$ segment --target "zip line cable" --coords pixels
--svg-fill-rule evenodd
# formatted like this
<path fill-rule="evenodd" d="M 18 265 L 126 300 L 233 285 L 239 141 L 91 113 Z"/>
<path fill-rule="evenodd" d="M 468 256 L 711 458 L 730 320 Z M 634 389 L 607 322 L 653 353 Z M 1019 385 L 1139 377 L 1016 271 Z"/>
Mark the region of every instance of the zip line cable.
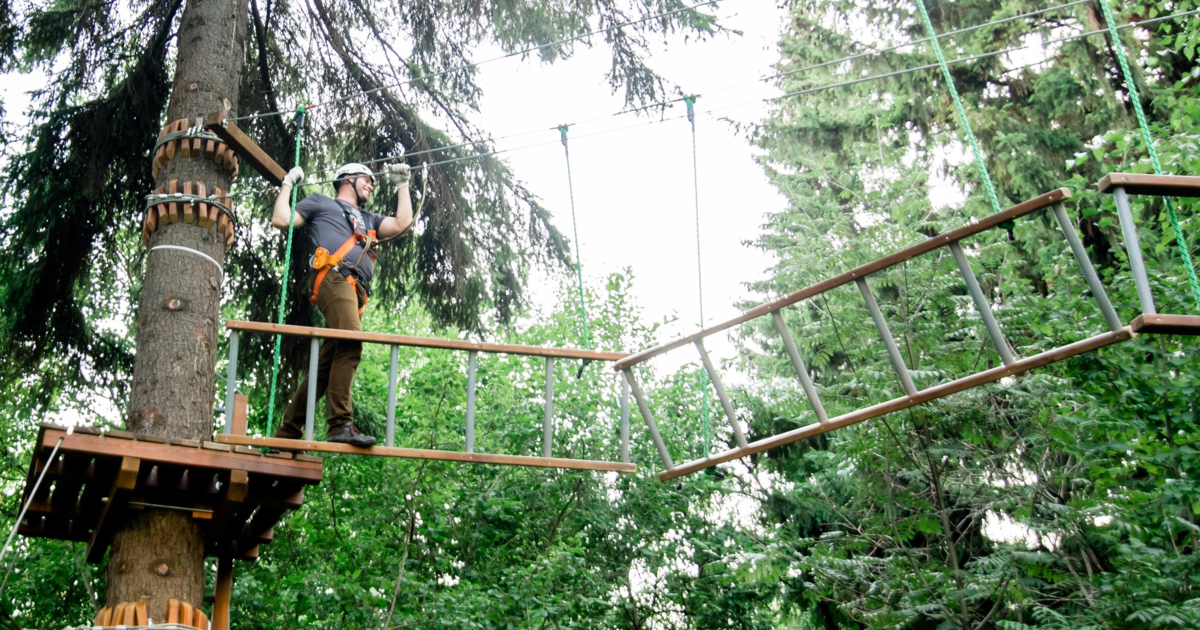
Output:
<path fill-rule="evenodd" d="M 710 108 L 702 112 L 708 114 L 764 103 L 778 101 L 788 98 L 933 69 L 940 68 L 940 64 L 933 63 L 860 78 L 793 91 L 781 95 Z M 475 159 L 479 159 L 548 145 L 558 141 L 547 141 L 453 158 L 422 164 L 427 167 L 435 167 Z M 1200 14 L 1200 8 L 1140 21 L 1117 25 L 1116 30 L 1142 27 L 1179 18 Z M 946 65 L 953 65 L 1020 51 L 1033 47 L 1024 45 L 947 60 Z M 679 119 L 685 116 L 676 116 L 575 136 L 576 139 L 613 133 Z M 568 127 L 611 118 L 656 106 L 683 101 L 679 98 L 570 123 Z M 1039 45 L 1043 47 L 1107 33 L 1105 28 L 1042 41 Z M 409 157 L 488 142 L 481 140 L 408 153 Z M 230 193 L 226 196 L 235 197 L 265 194 L 266 190 L 249 190 Z M 495 140 L 512 138 L 544 132 L 545 128 L 501 136 Z M 1049 63 L 1049 58 L 1010 69 L 1010 71 Z M 334 183 L 331 179 L 321 181 L 300 183 L 300 187 Z M 697 93 L 697 97 L 718 92 L 726 88 L 719 88 L 705 93 Z M 398 158 L 394 157 L 374 160 L 369 163 L 376 163 Z M 819 66 L 812 66 L 800 70 L 808 70 Z M 324 172 L 332 169 L 325 169 L 317 172 Z M 377 176 L 383 173 L 372 173 Z"/>
<path fill-rule="evenodd" d="M 483 61 L 470 63 L 435 73 L 395 83 L 308 105 L 307 110 L 322 106 L 346 101 L 380 92 L 384 90 L 444 76 L 452 73 L 470 69 L 489 63 L 528 54 L 546 48 L 584 39 L 596 35 L 651 21 L 717 3 L 721 0 L 708 0 L 688 6 L 595 30 L 589 32 L 547 43 L 534 46 Z M 255 113 L 240 117 L 227 119 L 232 122 L 286 114 L 293 110 L 280 110 L 275 112 Z"/>
<path fill-rule="evenodd" d="M 777 96 L 709 109 L 708 113 L 727 110 L 847 86 L 941 67 L 939 63 L 933 63 L 790 92 Z M 830 61 L 808 66 L 749 82 L 718 88 L 694 94 L 698 97 L 714 94 L 784 76 L 788 76 L 928 41 L 924 38 L 878 51 L 855 54 Z M 407 153 L 403 156 L 385 157 L 361 163 L 372 164 L 394 160 L 406 156 L 415 156 L 541 133 L 545 128 L 540 128 L 483 140 L 469 141 Z M 565 126 L 572 127 L 684 101 L 682 97 L 652 103 L 570 123 Z M 939 35 L 939 38 L 1050 11 L 1093 1 L 1089 0 L 1078 0 L 1071 3 L 958 30 Z M 1029 49 L 1033 45 L 1024 45 L 952 59 L 945 62 L 949 65 L 958 64 Z M 1200 8 L 1117 26 L 1118 30 L 1144 26 L 1200 13 Z M 1105 28 L 1042 41 L 1039 45 L 1043 47 L 1107 33 Z M 432 166 L 463 160 L 455 159 L 428 164 Z M 1018 67 L 1025 68 L 1042 64 L 1044 60 Z M 319 173 L 336 170 L 332 167 L 312 172 Z M 529 145 L 535 147 L 544 143 Z"/>
<path fill-rule="evenodd" d="M 709 95 L 797 74 L 862 58 L 890 52 L 929 41 L 929 38 L 922 38 L 880 49 L 875 49 L 791 70 L 781 72 L 751 81 L 707 91 L 703 95 Z M 936 35 L 939 39 L 988 27 L 1002 24 L 1090 2 L 1093 0 L 1077 0 L 1068 3 L 1033 11 L 1022 14 L 946 32 Z"/>
<path fill-rule="evenodd" d="M 996 214 L 1002 211 L 991 179 L 969 122 L 953 79 L 950 73 L 940 44 L 938 40 L 923 0 L 914 0 L 918 7 L 926 30 L 929 36 L 929 41 L 936 55 L 940 69 L 953 100 L 955 108 L 970 145 L 979 172 L 985 186 L 988 197 Z"/>
<path fill-rule="evenodd" d="M 694 105 L 697 99 L 696 95 L 688 95 L 683 98 L 687 108 L 687 118 L 691 127 L 695 216 L 699 315 L 701 329 L 705 328 L 703 289 L 703 284 L 698 183 L 698 165 L 696 131 Z M 711 449 L 711 429 L 709 416 L 708 383 L 707 366 L 701 365 L 701 389 L 702 397 L 701 414 L 703 427 L 704 447 L 704 457 L 708 457 Z"/>
<path fill-rule="evenodd" d="M 291 193 L 291 208 L 286 243 L 285 263 L 283 273 L 280 302 L 278 312 L 277 324 L 282 325 L 284 321 L 284 317 L 291 257 L 298 190 L 298 186 L 293 186 Z M 282 335 L 276 334 L 275 339 L 268 409 L 267 437 L 273 436 L 273 417 L 279 368 Z M 296 108 L 295 165 L 299 166 L 301 156 L 303 123 L 306 109 L 303 105 Z M 309 378 L 315 378 L 314 374 Z"/>
<path fill-rule="evenodd" d="M 573 184 L 570 163 L 570 158 L 567 133 L 568 125 L 561 125 L 556 128 L 560 133 L 566 163 L 568 184 L 574 240 L 580 309 L 584 344 L 587 350 L 591 350 L 588 320 L 583 282 L 582 280 L 580 243 L 578 235 L 576 214 L 573 193 Z"/>
<path fill-rule="evenodd" d="M 1119 38 L 1112 13 L 1107 0 L 1098 0 L 1102 10 L 1113 45 L 1136 116 L 1155 173 L 1162 176 L 1163 172 L 1143 109 L 1135 81 L 1126 58 L 1123 45 Z M 1200 307 L 1200 287 L 1188 247 L 1173 204 L 1169 196 L 1164 195 L 1162 198 L 1165 203 L 1176 241 L 1195 300 Z"/>

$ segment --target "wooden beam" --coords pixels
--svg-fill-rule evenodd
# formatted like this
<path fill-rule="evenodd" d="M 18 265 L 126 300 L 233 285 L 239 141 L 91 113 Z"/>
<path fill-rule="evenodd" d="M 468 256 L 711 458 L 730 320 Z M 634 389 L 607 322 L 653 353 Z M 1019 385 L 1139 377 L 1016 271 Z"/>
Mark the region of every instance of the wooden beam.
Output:
<path fill-rule="evenodd" d="M 250 164 L 266 179 L 275 186 L 280 186 L 287 172 L 241 130 L 233 123 L 227 120 L 225 115 L 221 113 L 212 113 L 207 116 L 206 123 L 207 129 L 219 137 L 245 161 Z"/>
<path fill-rule="evenodd" d="M 115 533 L 116 525 L 115 521 L 124 511 L 129 498 L 136 486 L 140 471 L 141 461 L 137 458 L 127 456 L 122 458 L 120 468 L 94 525 L 91 537 L 86 549 L 86 561 L 95 565 L 101 562 L 108 545 L 109 538 Z"/>
<path fill-rule="evenodd" d="M 46 430 L 42 437 L 42 445 L 52 447 L 60 437 L 64 439 L 60 450 L 104 454 L 110 456 L 135 457 L 149 463 L 163 463 L 196 468 L 206 468 L 220 470 L 238 470 L 300 480 L 313 484 L 321 482 L 323 465 L 319 462 L 306 462 L 211 450 L 182 447 L 171 445 L 75 433 L 70 435 L 61 430 Z"/>
<path fill-rule="evenodd" d="M 626 353 L 593 351 L 567 348 L 550 348 L 521 345 L 473 342 L 462 340 L 420 337 L 379 333 L 363 332 L 334 329 L 231 320 L 226 320 L 226 329 L 269 334 L 280 334 L 312 338 L 351 340 L 382 344 L 445 349 L 573 359 L 587 359 L 597 361 L 615 361 L 630 356 Z"/>
<path fill-rule="evenodd" d="M 992 214 L 955 229 L 833 277 L 751 309 L 736 317 L 687 336 L 640 352 L 626 358 L 617 360 L 613 365 L 613 370 L 620 371 L 664 353 L 770 313 L 904 262 L 920 255 L 995 227 L 1007 222 L 1045 208 L 1071 197 L 1070 189 L 1060 188 L 997 213 Z"/>
<path fill-rule="evenodd" d="M 231 432 L 236 435 L 245 435 L 247 426 L 248 416 L 248 394 L 234 393 L 234 406 L 232 418 Z"/>
<path fill-rule="evenodd" d="M 1130 194 L 1184 197 L 1200 197 L 1200 177 L 1192 176 L 1166 175 L 1123 173 L 1108 173 L 1098 184 L 1100 193 L 1111 193 L 1114 188 L 1120 187 Z"/>
<path fill-rule="evenodd" d="M 1130 327 L 1134 333 L 1143 334 L 1196 335 L 1200 335 L 1200 316 L 1186 315 L 1154 314 L 1143 314 L 1135 318 Z"/>
<path fill-rule="evenodd" d="M 216 437 L 219 443 L 297 450 L 377 456 L 519 466 L 622 472 L 636 472 L 636 465 L 614 462 L 477 453 L 377 446 L 369 448 L 361 448 L 339 443 L 228 435 L 221 434 Z"/>
<path fill-rule="evenodd" d="M 232 537 L 231 533 L 240 530 L 245 521 L 245 515 L 240 519 L 234 518 L 242 509 L 248 493 L 249 474 L 243 470 L 232 470 L 225 488 L 224 496 L 214 513 L 206 534 L 207 540 L 207 552 L 222 557 L 228 554 L 227 546 Z"/>
<path fill-rule="evenodd" d="M 758 453 L 904 409 L 1018 374 L 1131 338 L 1134 333 L 1127 327 L 1117 331 L 1105 333 L 1017 361 L 1009 365 L 995 368 L 923 390 L 912 396 L 905 396 L 851 412 L 831 419 L 825 423 L 816 423 L 754 442 L 745 447 L 736 448 L 699 460 L 686 463 L 659 474 L 660 481 L 665 481 L 693 473 L 712 466 Z"/>

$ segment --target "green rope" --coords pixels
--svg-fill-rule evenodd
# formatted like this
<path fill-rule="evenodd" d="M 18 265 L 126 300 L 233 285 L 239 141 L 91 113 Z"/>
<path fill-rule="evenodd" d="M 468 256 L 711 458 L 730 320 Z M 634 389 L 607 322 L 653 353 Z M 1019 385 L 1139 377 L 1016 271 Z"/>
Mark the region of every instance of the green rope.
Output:
<path fill-rule="evenodd" d="M 687 107 L 687 117 L 691 126 L 693 157 L 694 193 L 696 227 L 697 261 L 700 325 L 703 330 L 705 323 L 703 305 L 701 251 L 699 202 L 698 189 L 698 165 L 694 106 L 697 97 L 693 95 L 688 95 L 683 97 Z M 709 456 L 711 449 L 711 429 L 709 415 L 708 384 L 707 370 L 701 367 L 702 417 L 704 436 L 704 457 Z"/>
<path fill-rule="evenodd" d="M 1119 39 L 1113 15 L 1106 0 L 1099 1 L 1124 78 L 1148 152 L 1155 173 L 1159 175 L 1163 174 L 1156 150 L 1142 106 L 1136 83 L 1129 67 L 1122 44 Z M 1169 197 L 1163 196 L 1178 247 L 1197 305 L 1200 306 L 1200 285 L 1173 203 Z"/>
<path fill-rule="evenodd" d="M 591 350 L 589 328 L 584 289 L 582 278 L 580 244 L 578 235 L 577 224 L 573 192 L 573 187 L 567 133 L 570 125 L 563 124 L 557 127 L 560 133 L 566 161 L 574 240 L 578 288 L 584 345 L 586 349 Z"/>
<path fill-rule="evenodd" d="M 971 127 L 967 119 L 962 102 L 950 73 L 942 50 L 936 35 L 923 0 L 915 0 L 920 12 L 929 38 L 937 58 L 942 73 L 954 102 L 959 119 L 964 129 L 978 169 L 994 211 L 998 213 L 1001 209 L 995 190 Z"/>
<path fill-rule="evenodd" d="M 293 239 L 295 211 L 299 186 L 293 186 L 291 193 L 291 208 L 286 243 L 286 250 L 277 323 L 283 325 L 284 319 Z M 280 361 L 281 344 L 282 336 L 277 334 L 275 340 L 268 410 L 267 436 L 271 436 L 273 432 L 273 415 Z M 301 105 L 296 108 L 295 165 L 299 166 L 301 153 L 303 120 L 306 112 L 305 106 Z M 311 379 L 316 375 L 309 375 Z"/>

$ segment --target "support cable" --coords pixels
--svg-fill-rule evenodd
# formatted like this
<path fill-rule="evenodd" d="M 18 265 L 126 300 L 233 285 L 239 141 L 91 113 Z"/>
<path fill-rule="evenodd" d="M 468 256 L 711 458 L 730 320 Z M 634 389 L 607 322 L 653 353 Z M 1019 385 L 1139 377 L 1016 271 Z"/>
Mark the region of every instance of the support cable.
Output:
<path fill-rule="evenodd" d="M 1113 45 L 1136 116 L 1155 173 L 1162 176 L 1163 172 L 1143 108 L 1136 84 L 1125 55 L 1124 48 L 1119 38 L 1115 21 L 1107 0 L 1098 0 L 1104 16 Z M 1191 256 L 1171 198 L 1165 195 L 1162 198 L 1166 206 L 1177 244 L 1196 303 L 1200 307 L 1200 282 L 1197 277 Z"/>
<path fill-rule="evenodd" d="M 580 241 L 579 241 L 575 208 L 568 142 L 568 136 L 569 124 L 556 127 L 560 134 L 566 161 L 570 202 L 574 238 L 576 265 L 575 263 L 578 285 L 579 301 L 584 345 L 587 350 L 591 350 L 587 310 L 583 283 L 582 279 Z"/>
<path fill-rule="evenodd" d="M 60 448 L 65 438 L 60 437 L 47 459 L 47 463 L 39 475 L 28 497 L 19 513 L 8 538 L 2 550 L 0 550 L 0 562 L 9 550 L 13 539 L 17 533 L 26 513 L 37 493 L 43 480 Z M 7 571 L 3 581 L 0 585 L 0 593 L 2 593 L 7 584 L 8 574 Z M 72 432 L 73 427 L 68 429 L 68 435 Z M 11 571 L 11 562 L 9 570 Z"/>
<path fill-rule="evenodd" d="M 703 111 L 708 114 L 764 103 L 779 101 L 798 96 L 939 68 L 940 64 L 932 63 L 825 85 L 793 91 L 782 95 L 716 107 Z M 559 141 L 554 140 L 489 151 L 426 163 L 423 167 L 435 167 L 545 146 Z M 466 142 L 408 153 L 408 156 L 431 153 L 544 132 L 544 128 L 483 140 Z M 1149 25 L 1200 14 L 1200 8 L 1140 21 L 1117 25 L 1117 30 L 1150 26 Z M 609 134 L 685 118 L 681 115 L 657 120 L 645 121 L 618 128 L 577 135 L 575 139 Z M 1015 47 L 947 60 L 947 65 L 955 65 L 1029 49 L 1030 45 Z M 1041 47 L 1072 41 L 1107 33 L 1106 28 L 1043 41 Z M 567 124 L 573 126 L 610 118 L 641 110 L 646 108 L 636 108 Z M 223 196 L 234 198 L 263 194 L 265 190 L 242 190 L 228 193 Z M 1013 68 L 1009 71 L 1046 64 L 1051 60 L 1041 60 Z M 311 186 L 331 183 L 335 180 L 299 183 L 298 186 Z M 396 160 L 394 156 L 366 162 L 374 163 Z M 725 87 L 696 95 L 698 96 L 719 92 Z M 667 104 L 683 99 L 673 99 L 655 105 Z M 325 172 L 333 169 L 325 169 L 313 172 Z M 384 173 L 372 173 L 377 176 Z"/>
<path fill-rule="evenodd" d="M 655 20 L 717 3 L 721 0 L 706 0 L 692 5 L 629 21 L 551 42 L 530 47 L 493 58 L 478 62 L 473 62 L 435 73 L 379 87 L 308 105 L 308 109 L 350 100 L 380 92 L 392 88 L 400 87 L 420 81 L 425 81 L 461 71 L 476 68 L 481 65 L 514 57 L 524 56 L 542 49 L 581 40 L 596 35 Z M 232 122 L 287 114 L 290 110 L 280 110 L 271 112 L 255 113 L 240 117 L 227 119 Z"/>
<path fill-rule="evenodd" d="M 931 44 L 937 58 L 939 66 L 953 100 L 957 113 L 968 140 L 978 169 L 994 212 L 999 213 L 1001 209 L 996 193 L 960 98 L 932 24 L 925 5 L 924 0 L 915 0 L 918 7 Z"/>
<path fill-rule="evenodd" d="M 281 294 L 277 320 L 277 324 L 282 325 L 284 321 L 285 306 L 287 301 L 288 281 L 293 240 L 297 199 L 299 186 L 293 186 L 291 193 L 291 208 L 286 242 L 285 261 L 281 286 Z M 268 409 L 267 437 L 273 435 L 273 417 L 280 360 L 282 335 L 276 334 L 275 339 L 271 380 Z M 296 108 L 296 128 L 294 165 L 299 166 L 301 157 L 303 123 L 306 110 L 306 106 L 302 105 Z M 309 378 L 315 378 L 314 374 Z"/>
<path fill-rule="evenodd" d="M 700 327 L 702 330 L 705 325 L 704 311 L 702 263 L 701 247 L 698 184 L 698 161 L 694 105 L 697 99 L 697 95 L 688 95 L 683 98 L 687 108 L 687 117 L 691 128 L 692 144 L 694 196 L 696 237 L 698 292 Z M 704 447 L 704 457 L 708 457 L 711 450 L 711 427 L 709 415 L 708 384 L 708 376 L 707 371 L 702 365 L 701 372 L 701 387 L 702 399 L 701 414 L 703 427 Z"/>

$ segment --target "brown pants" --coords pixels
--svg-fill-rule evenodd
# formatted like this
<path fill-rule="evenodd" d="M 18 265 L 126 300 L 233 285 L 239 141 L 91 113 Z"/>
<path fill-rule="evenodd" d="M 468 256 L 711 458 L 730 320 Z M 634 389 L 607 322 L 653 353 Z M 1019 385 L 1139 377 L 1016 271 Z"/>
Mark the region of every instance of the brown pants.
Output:
<path fill-rule="evenodd" d="M 316 387 L 316 398 L 325 397 L 327 404 L 327 434 L 333 434 L 352 421 L 351 385 L 361 357 L 362 343 L 357 341 L 327 339 L 322 342 L 319 354 Z M 358 310 L 366 300 L 366 294 L 361 285 L 355 287 L 337 271 L 331 269 L 325 275 L 318 292 L 317 306 L 324 316 L 327 328 L 362 331 Z M 300 384 L 284 414 L 283 421 L 273 437 L 300 439 L 303 435 L 307 406 L 308 381 L 314 376 L 309 374 Z"/>

